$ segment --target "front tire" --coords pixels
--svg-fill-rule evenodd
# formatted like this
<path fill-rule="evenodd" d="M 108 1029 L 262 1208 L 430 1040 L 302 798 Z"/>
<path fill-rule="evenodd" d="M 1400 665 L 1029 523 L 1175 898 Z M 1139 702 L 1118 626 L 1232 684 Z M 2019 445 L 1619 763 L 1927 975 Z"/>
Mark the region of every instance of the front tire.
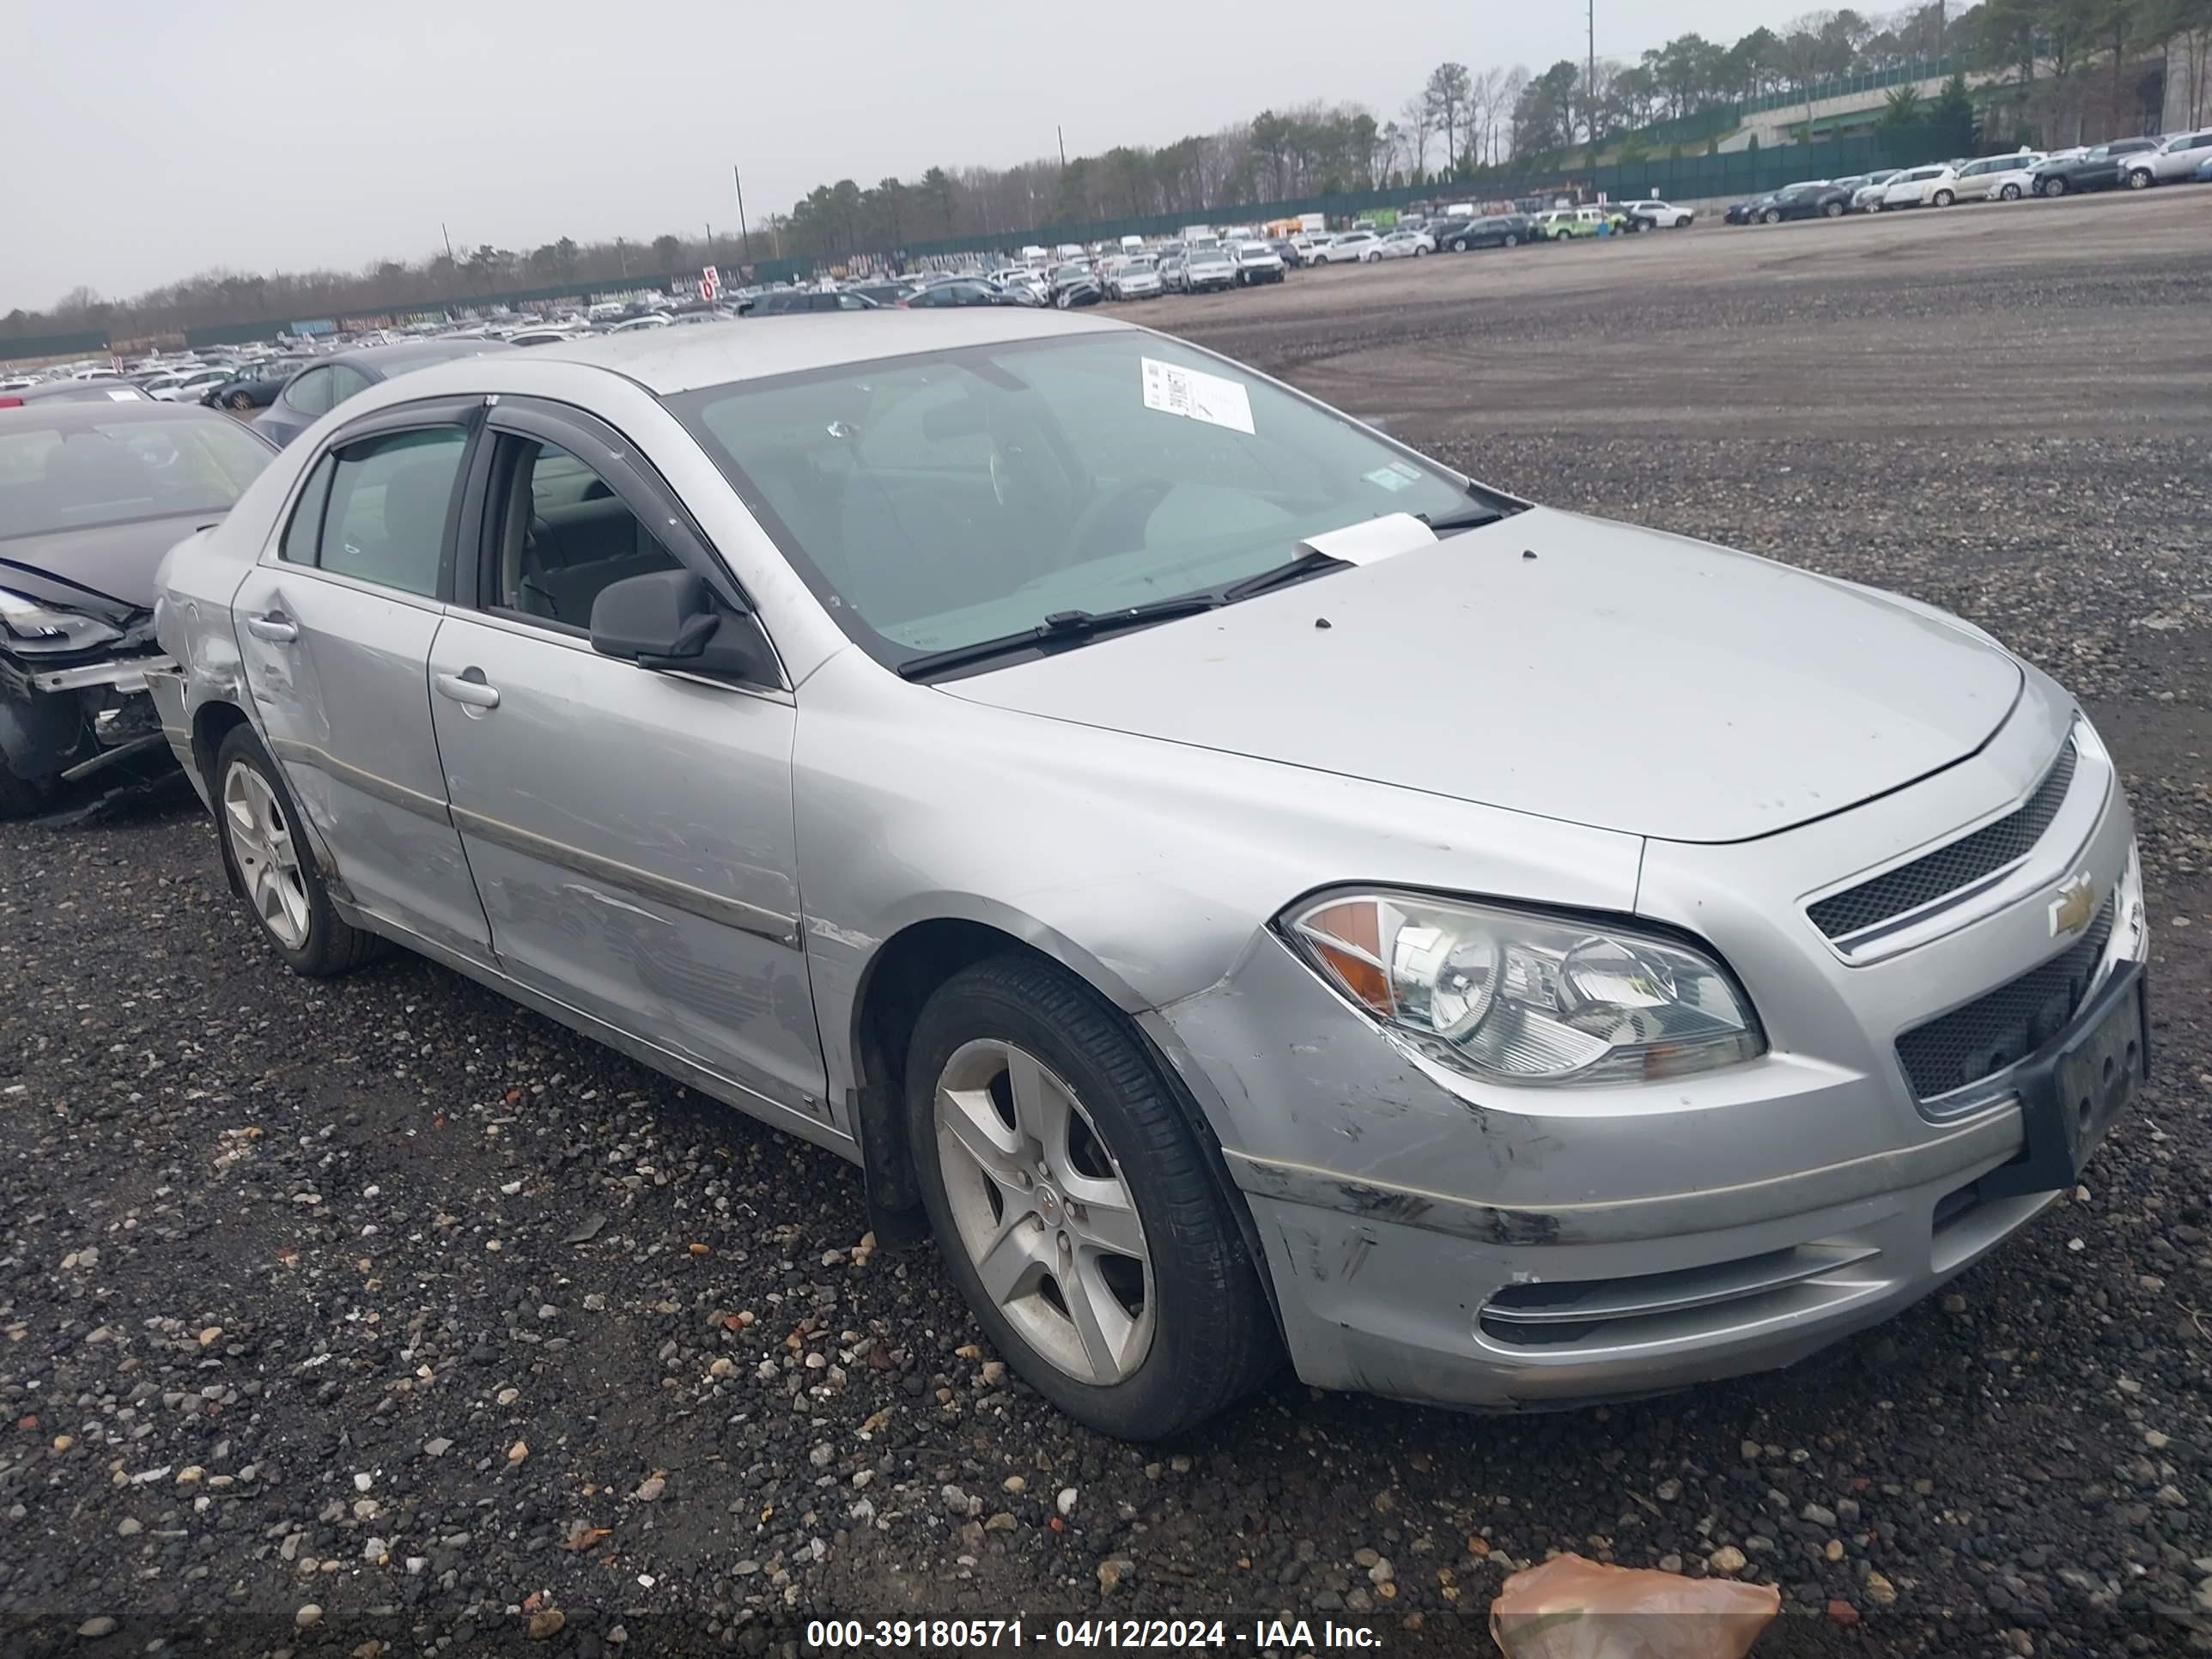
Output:
<path fill-rule="evenodd" d="M 1999 199 L 2007 203 L 2020 200 L 2021 194 L 2021 187 L 2014 184 L 2008 184 L 2002 187 L 1999 195 Z"/>
<path fill-rule="evenodd" d="M 377 937 L 353 927 L 337 916 L 302 833 L 296 808 L 272 761 L 252 727 L 240 724 L 225 737 L 216 758 L 214 793 L 221 849 L 226 871 L 265 939 L 295 972 L 309 978 L 331 977 L 349 971 L 378 952 Z"/>
<path fill-rule="evenodd" d="M 2067 181 L 2062 177 L 2052 177 L 2042 187 L 2042 193 L 2051 198 L 2061 198 L 2067 193 L 2069 187 Z"/>
<path fill-rule="evenodd" d="M 228 401 L 229 408 L 237 412 L 242 412 L 252 408 L 252 401 L 251 397 L 244 392 L 233 392 Z"/>
<path fill-rule="evenodd" d="M 1781 222 L 1782 215 L 1778 210 L 1768 209 L 1763 216 L 1763 222 L 1771 226 Z"/>
<path fill-rule="evenodd" d="M 1823 216 L 1832 220 L 1842 218 L 1844 211 L 1844 204 L 1839 202 L 1831 201 L 1823 207 Z"/>
<path fill-rule="evenodd" d="M 33 816 L 46 806 L 53 793 L 51 779 L 20 777 L 10 767 L 4 752 L 0 752 L 0 823 Z"/>
<path fill-rule="evenodd" d="M 1939 209 L 1949 208 L 1955 203 L 1955 195 L 1948 190 L 1942 190 L 1936 192 L 1933 198 L 1933 204 Z"/>
<path fill-rule="evenodd" d="M 1280 1351 L 1254 1265 L 1190 1121 L 1137 1031 L 1121 1013 L 1057 963 L 1012 953 L 974 965 L 944 983 L 924 1005 L 909 1047 L 906 1075 L 910 1146 L 925 1205 L 951 1276 L 992 1342 L 1028 1382 L 1070 1417 L 1104 1434 L 1133 1441 L 1173 1437 L 1216 1413 L 1257 1385 L 1275 1367 Z"/>
<path fill-rule="evenodd" d="M 2130 173 L 2127 179 L 2128 188 L 2132 191 L 2141 191 L 2149 188 L 2154 182 L 2153 175 L 2149 172 L 2139 170 Z"/>
<path fill-rule="evenodd" d="M 1518 239 L 1515 234 L 1508 234 L 1503 239 L 1502 246 L 1508 249 L 1516 248 L 1518 245 Z"/>

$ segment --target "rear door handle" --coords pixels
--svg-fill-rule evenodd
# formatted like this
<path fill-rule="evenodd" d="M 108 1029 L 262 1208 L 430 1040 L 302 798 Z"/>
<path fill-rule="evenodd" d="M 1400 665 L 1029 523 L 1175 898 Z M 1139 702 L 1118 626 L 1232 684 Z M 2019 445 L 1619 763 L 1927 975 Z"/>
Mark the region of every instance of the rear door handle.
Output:
<path fill-rule="evenodd" d="M 440 672 L 434 677 L 434 685 L 439 694 L 469 707 L 489 709 L 499 707 L 500 692 L 484 682 L 481 669 L 471 668 L 459 675 Z"/>
<path fill-rule="evenodd" d="M 262 615 L 247 617 L 246 622 L 247 630 L 258 638 L 273 642 L 288 643 L 297 641 L 298 627 L 279 611 Z"/>

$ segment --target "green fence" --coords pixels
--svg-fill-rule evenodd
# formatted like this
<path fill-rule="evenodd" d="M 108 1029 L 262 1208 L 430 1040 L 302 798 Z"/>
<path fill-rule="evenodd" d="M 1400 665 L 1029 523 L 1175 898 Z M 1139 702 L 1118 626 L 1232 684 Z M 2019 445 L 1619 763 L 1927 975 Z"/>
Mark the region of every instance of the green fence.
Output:
<path fill-rule="evenodd" d="M 1809 100 L 1816 101 L 1869 91 L 1882 90 L 1928 79 L 1946 78 L 1963 66 L 1945 57 L 1929 59 L 1917 59 L 1888 69 L 1866 71 L 1802 88 L 1792 88 L 1747 100 L 1736 106 L 1739 116 L 1802 106 Z"/>
<path fill-rule="evenodd" d="M 83 331 L 73 332 L 37 335 L 0 336 L 0 362 L 31 361 L 50 358 L 108 355 L 108 334 L 104 331 Z"/>

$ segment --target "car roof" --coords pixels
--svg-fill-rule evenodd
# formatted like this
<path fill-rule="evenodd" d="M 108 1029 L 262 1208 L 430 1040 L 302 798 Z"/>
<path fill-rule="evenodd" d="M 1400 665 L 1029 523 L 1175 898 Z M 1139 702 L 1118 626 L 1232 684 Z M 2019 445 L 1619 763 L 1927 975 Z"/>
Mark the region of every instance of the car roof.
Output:
<path fill-rule="evenodd" d="M 18 408 L 0 408 L 0 431 L 11 421 L 24 424 L 33 422 L 44 428 L 65 431 L 90 429 L 119 423 L 218 422 L 234 428 L 252 430 L 226 415 L 195 404 L 174 404 L 149 399 L 121 401 L 51 399 Z"/>
<path fill-rule="evenodd" d="M 317 363 L 343 363 L 369 367 L 383 373 L 409 364 L 442 361 L 480 354 L 485 350 L 505 349 L 506 342 L 483 337 L 469 337 L 461 338 L 428 339 L 344 350 L 313 360 Z"/>
<path fill-rule="evenodd" d="M 682 330 L 653 330 L 572 340 L 531 349 L 532 362 L 570 362 L 611 369 L 662 395 L 723 384 L 894 357 L 1039 338 L 1143 331 L 1115 320 L 1050 311 L 977 309 L 845 311 L 803 313 L 763 327 L 744 319 Z"/>

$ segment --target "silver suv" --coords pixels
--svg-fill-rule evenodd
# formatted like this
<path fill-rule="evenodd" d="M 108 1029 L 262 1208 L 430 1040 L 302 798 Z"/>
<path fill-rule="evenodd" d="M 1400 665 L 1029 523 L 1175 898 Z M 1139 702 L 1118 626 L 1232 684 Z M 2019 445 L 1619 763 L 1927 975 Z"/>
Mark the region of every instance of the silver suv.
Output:
<path fill-rule="evenodd" d="M 2212 160 L 2212 129 L 2180 133 L 2169 137 L 2158 149 L 2129 158 L 2123 169 L 2123 182 L 2131 189 L 2144 189 L 2154 184 L 2192 181 L 2205 161 Z"/>

